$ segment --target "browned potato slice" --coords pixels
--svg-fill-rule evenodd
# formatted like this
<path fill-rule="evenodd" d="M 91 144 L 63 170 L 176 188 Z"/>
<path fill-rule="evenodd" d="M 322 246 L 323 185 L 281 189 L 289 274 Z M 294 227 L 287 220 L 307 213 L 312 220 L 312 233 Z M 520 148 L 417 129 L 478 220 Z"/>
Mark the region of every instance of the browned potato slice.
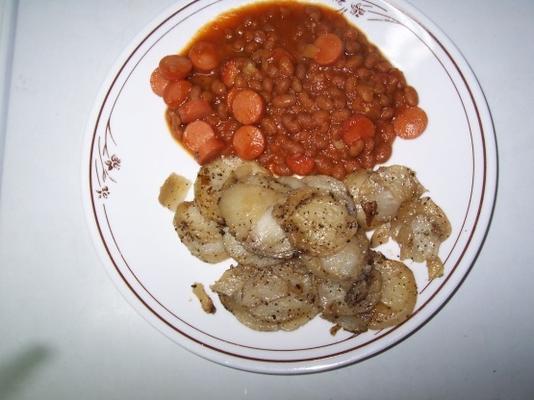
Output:
<path fill-rule="evenodd" d="M 344 182 L 348 190 L 352 196 L 356 205 L 358 220 L 359 225 L 363 227 L 367 230 L 375 228 L 382 224 L 389 222 L 395 217 L 402 203 L 417 198 L 425 191 L 424 187 L 420 184 L 412 170 L 404 166 L 396 165 L 381 168 L 375 171 L 360 170 L 346 177 Z"/>
<path fill-rule="evenodd" d="M 211 263 L 216 263 L 224 260 L 228 258 L 223 242 L 222 236 L 219 226 L 213 221 L 208 220 L 203 217 L 193 202 L 183 202 L 177 207 L 174 219 L 174 227 L 181 240 L 193 255 L 206 262 Z"/>
<path fill-rule="evenodd" d="M 340 250 L 347 244 L 357 231 L 357 224 L 355 216 L 351 214 L 345 203 L 331 193 L 309 187 L 305 187 L 291 192 L 286 201 L 275 206 L 273 210 L 273 215 L 280 224 L 283 230 L 287 232 L 290 242 L 298 249 L 311 255 L 318 256 L 324 256 L 333 254 Z"/>
<path fill-rule="evenodd" d="M 318 286 L 319 301 L 323 311 L 321 317 L 338 325 L 344 329 L 355 333 L 367 331 L 371 315 L 371 311 L 380 299 L 382 282 L 380 273 L 370 267 L 362 278 L 349 285 L 342 285 L 333 281 L 321 280 Z"/>
<path fill-rule="evenodd" d="M 239 263 L 253 266 L 261 268 L 271 266 L 281 262 L 283 260 L 269 257 L 260 256 L 248 250 L 238 241 L 232 236 L 230 232 L 226 231 L 223 236 L 223 242 L 227 252 L 230 256 Z"/>
<path fill-rule="evenodd" d="M 199 210 L 204 217 L 220 224 L 224 224 L 218 205 L 222 190 L 225 186 L 230 178 L 234 179 L 256 174 L 267 174 L 267 171 L 258 164 L 254 162 L 243 161 L 237 157 L 223 157 L 217 159 L 201 168 L 197 176 L 194 187 L 195 191 L 195 202 Z"/>
<path fill-rule="evenodd" d="M 227 270 L 219 280 L 211 286 L 212 290 L 219 294 L 221 302 L 241 322 L 252 329 L 264 331 L 285 330 L 294 330 L 314 317 L 319 311 L 316 301 L 317 293 L 313 274 L 309 273 L 298 261 L 291 261 L 269 267 L 259 268 L 240 264 Z"/>
<path fill-rule="evenodd" d="M 419 199 L 404 203 L 399 210 L 397 218 L 391 223 L 391 237 L 401 246 L 400 259 L 410 258 L 417 262 L 421 262 L 426 261 L 429 271 L 429 279 L 443 275 L 443 265 L 438 255 L 441 243 L 449 237 L 451 232 L 451 225 L 442 209 L 438 206 L 428 197 L 424 197 Z"/>
<path fill-rule="evenodd" d="M 369 242 L 364 232 L 358 232 L 343 248 L 334 254 L 320 257 L 316 257 L 308 255 L 302 255 L 301 258 L 308 269 L 320 278 L 334 281 L 343 284 L 350 284 L 359 278 L 364 272 L 365 267 L 368 265 L 368 256 Z"/>
<path fill-rule="evenodd" d="M 159 197 L 158 199 L 161 205 L 165 207 L 174 212 L 179 204 L 184 200 L 191 185 L 191 182 L 186 178 L 182 176 L 173 173 L 170 174 L 161 187 Z"/>
<path fill-rule="evenodd" d="M 405 321 L 412 313 L 416 303 L 417 295 L 417 289 L 415 279 L 411 270 L 405 265 L 399 261 L 389 260 L 382 256 L 375 259 L 374 268 L 381 274 L 382 286 L 380 300 L 374 307 L 371 313 L 371 319 L 369 324 L 369 328 L 378 330 L 397 325 Z"/>

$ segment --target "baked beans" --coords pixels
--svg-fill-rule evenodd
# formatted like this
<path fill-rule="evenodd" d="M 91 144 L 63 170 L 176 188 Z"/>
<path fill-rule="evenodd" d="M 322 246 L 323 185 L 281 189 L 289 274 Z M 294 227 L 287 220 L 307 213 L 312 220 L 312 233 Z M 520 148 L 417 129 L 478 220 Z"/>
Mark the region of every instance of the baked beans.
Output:
<path fill-rule="evenodd" d="M 416 90 L 408 85 L 402 72 L 393 66 L 360 31 L 335 10 L 299 2 L 270 2 L 249 6 L 232 11 L 201 29 L 190 45 L 180 54 L 164 56 L 150 78 L 153 91 L 163 98 L 167 106 L 167 119 L 172 134 L 203 164 L 222 154 L 235 154 L 245 159 L 255 159 L 277 175 L 292 175 L 325 174 L 341 179 L 348 173 L 361 168 L 370 168 L 391 158 L 393 140 L 398 136 L 407 139 L 419 136 L 426 128 L 427 116 L 418 106 L 419 98 Z"/>

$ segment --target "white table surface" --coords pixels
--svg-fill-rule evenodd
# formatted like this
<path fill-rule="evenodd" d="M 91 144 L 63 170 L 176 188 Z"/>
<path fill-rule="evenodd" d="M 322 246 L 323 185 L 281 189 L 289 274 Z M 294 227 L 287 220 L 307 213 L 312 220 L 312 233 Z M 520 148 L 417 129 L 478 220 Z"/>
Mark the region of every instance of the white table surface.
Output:
<path fill-rule="evenodd" d="M 121 296 L 108 277 L 94 249 L 86 227 L 80 196 L 80 159 L 85 126 L 100 85 L 123 48 L 150 21 L 175 0 L 63 1 L 33 1 L 20 1 L 17 11 L 12 74 L 6 83 L 10 87 L 0 196 L 0 399 L 206 399 L 211 398 L 296 399 L 521 399 L 534 398 L 534 267 L 533 212 L 534 128 L 534 1 L 518 0 L 513 2 L 466 0 L 461 1 L 413 0 L 413 4 L 439 25 L 460 48 L 480 80 L 493 114 L 499 148 L 500 176 L 494 219 L 477 262 L 456 294 L 431 321 L 401 344 L 362 363 L 329 372 L 303 376 L 268 376 L 243 372 L 213 364 L 182 349 L 145 322 Z"/>

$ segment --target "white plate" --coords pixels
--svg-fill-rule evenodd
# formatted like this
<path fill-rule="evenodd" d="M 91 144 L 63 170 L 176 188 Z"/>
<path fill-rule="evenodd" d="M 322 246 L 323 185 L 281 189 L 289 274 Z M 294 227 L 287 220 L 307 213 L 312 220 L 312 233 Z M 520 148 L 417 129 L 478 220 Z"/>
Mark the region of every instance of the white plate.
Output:
<path fill-rule="evenodd" d="M 164 103 L 151 92 L 148 82 L 150 74 L 162 56 L 179 51 L 200 26 L 231 7 L 251 1 L 198 0 L 178 3 L 146 28 L 124 53 L 103 86 L 88 127 L 83 157 L 83 193 L 90 230 L 106 269 L 121 292 L 142 316 L 177 343 L 203 357 L 228 366 L 251 371 L 286 374 L 320 371 L 363 360 L 398 343 L 426 322 L 452 295 L 467 273 L 481 246 L 490 220 L 495 195 L 497 164 L 493 127 L 487 105 L 475 77 L 457 49 L 438 28 L 413 7 L 401 1 L 320 0 L 340 10 L 375 42 L 390 60 L 404 72 L 408 80 L 419 92 L 421 105 L 429 115 L 429 126 L 424 135 L 413 141 L 396 140 L 391 163 L 400 163 L 413 168 L 433 199 L 446 211 L 453 228 L 452 236 L 442 245 L 440 254 L 445 263 L 445 276 L 428 284 L 424 265 L 413 265 L 420 294 L 413 317 L 401 325 L 381 332 L 371 331 L 356 336 L 345 332 L 331 336 L 328 329 L 330 324 L 318 317 L 295 332 L 260 333 L 242 326 L 215 298 L 218 311 L 215 315 L 204 314 L 192 294 L 190 285 L 198 280 L 208 286 L 221 275 L 229 263 L 212 266 L 198 261 L 180 244 L 172 225 L 172 214 L 157 203 L 160 184 L 172 170 L 193 179 L 199 167 L 172 139 L 164 123 Z M 390 244 L 384 250 L 388 257 L 398 256 L 397 246 Z"/>

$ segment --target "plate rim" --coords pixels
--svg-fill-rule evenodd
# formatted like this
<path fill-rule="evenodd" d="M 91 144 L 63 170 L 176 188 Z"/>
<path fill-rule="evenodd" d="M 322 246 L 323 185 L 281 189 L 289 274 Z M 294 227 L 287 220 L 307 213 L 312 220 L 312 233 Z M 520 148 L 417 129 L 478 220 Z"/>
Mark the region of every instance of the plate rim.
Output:
<path fill-rule="evenodd" d="M 491 224 L 497 191 L 498 177 L 498 166 L 497 147 L 493 122 L 488 104 L 479 82 L 467 61 L 451 39 L 432 21 L 416 8 L 404 0 L 382 0 L 402 13 L 432 36 L 435 42 L 439 43 L 456 67 L 462 78 L 476 109 L 483 142 L 485 178 L 478 213 L 478 222 L 474 225 L 471 237 L 458 261 L 458 265 L 467 264 L 461 274 L 454 276 L 445 293 L 437 293 L 441 299 L 434 300 L 437 305 L 424 320 L 406 333 L 390 337 L 384 346 L 378 349 L 370 349 L 361 356 L 339 360 L 339 355 L 326 356 L 312 361 L 288 361 L 281 367 L 272 361 L 245 360 L 240 356 L 224 356 L 224 352 L 219 349 L 212 349 L 206 352 L 206 347 L 183 332 L 179 333 L 191 342 L 187 345 L 175 339 L 176 331 L 149 306 L 136 292 L 122 275 L 118 268 L 109 268 L 109 263 L 114 263 L 104 240 L 96 226 L 91 190 L 88 185 L 87 156 L 92 160 L 92 143 L 99 117 L 103 110 L 107 95 L 129 60 L 141 45 L 143 41 L 174 15 L 183 11 L 188 7 L 203 0 L 182 0 L 166 8 L 142 29 L 129 43 L 121 53 L 111 68 L 98 93 L 87 123 L 83 143 L 81 162 L 82 187 L 81 191 L 86 220 L 93 244 L 108 275 L 126 301 L 146 320 L 157 329 L 183 348 L 211 361 L 245 371 L 273 374 L 298 374 L 318 372 L 360 362 L 386 351 L 411 336 L 429 322 L 447 303 L 457 291 L 468 275 L 482 249 Z M 169 327 L 162 327 L 158 319 Z M 354 349 L 342 353 L 350 354 Z"/>

